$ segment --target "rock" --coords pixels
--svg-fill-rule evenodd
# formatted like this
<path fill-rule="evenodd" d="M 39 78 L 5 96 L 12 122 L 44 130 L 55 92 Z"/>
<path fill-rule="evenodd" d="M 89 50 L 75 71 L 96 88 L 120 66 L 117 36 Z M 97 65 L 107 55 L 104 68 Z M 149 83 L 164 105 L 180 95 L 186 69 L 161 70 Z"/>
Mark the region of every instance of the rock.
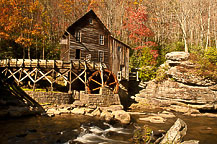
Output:
<path fill-rule="evenodd" d="M 115 111 L 119 110 L 123 110 L 124 106 L 123 108 L 123 105 L 111 105 L 109 108 L 110 110 Z"/>
<path fill-rule="evenodd" d="M 89 108 L 85 108 L 85 114 L 88 113 L 92 113 L 94 110 L 95 109 Z"/>
<path fill-rule="evenodd" d="M 192 86 L 190 85 L 201 86 L 211 86 L 215 84 L 215 82 L 203 76 L 194 74 L 191 72 L 187 73 L 189 72 L 187 71 L 193 71 L 195 69 L 191 68 L 192 69 L 190 70 L 190 68 L 186 68 L 186 66 L 174 66 L 176 67 L 172 67 L 166 72 L 168 76 L 174 79 L 175 81 L 186 84 Z"/>
<path fill-rule="evenodd" d="M 113 114 L 111 112 L 103 111 L 100 116 L 100 118 L 101 118 L 107 121 L 111 121 L 113 118 Z"/>
<path fill-rule="evenodd" d="M 178 61 L 167 60 L 166 63 L 167 64 L 170 66 L 176 66 L 182 64 L 180 63 L 182 62 Z"/>
<path fill-rule="evenodd" d="M 215 91 L 210 90 L 209 87 L 200 86 L 190 86 L 168 79 L 166 80 L 165 80 L 160 83 L 156 83 L 152 81 L 149 82 L 146 88 L 147 89 L 144 89 L 137 95 L 135 99 L 135 100 L 139 103 L 135 105 L 142 107 L 146 108 L 150 107 L 151 108 L 155 106 L 158 107 L 163 107 L 168 106 L 168 110 L 172 110 L 181 112 L 186 113 L 190 111 L 197 113 L 195 112 L 197 111 L 193 109 L 202 110 L 217 110 L 216 100 L 217 94 L 217 92 Z M 137 109 L 134 105 L 134 108 Z"/>
<path fill-rule="evenodd" d="M 197 140 L 187 140 L 189 141 L 185 141 L 180 144 L 199 144 L 199 141 Z"/>
<path fill-rule="evenodd" d="M 69 108 L 65 108 L 63 109 L 59 109 L 59 112 L 62 114 L 70 114 L 71 113 L 71 109 L 70 111 L 71 107 L 69 110 Z"/>
<path fill-rule="evenodd" d="M 76 100 L 73 102 L 73 105 L 82 107 L 83 106 L 85 105 L 81 102 L 82 101 Z"/>
<path fill-rule="evenodd" d="M 181 143 L 182 138 L 186 135 L 187 127 L 186 123 L 182 120 L 178 118 L 176 122 L 174 124 L 167 132 L 163 139 L 160 143 L 161 144 L 165 144 L 169 143 L 174 144 Z"/>
<path fill-rule="evenodd" d="M 76 114 L 83 115 L 85 112 L 85 108 L 74 108 L 71 112 L 71 113 Z"/>
<path fill-rule="evenodd" d="M 50 113 L 46 115 L 49 117 L 54 117 L 55 115 L 56 114 L 52 114 Z"/>
<path fill-rule="evenodd" d="M 217 118 L 217 114 L 213 113 L 201 113 L 199 114 L 192 114 L 190 115 L 195 117 L 198 116 L 205 116 L 215 118 Z"/>
<path fill-rule="evenodd" d="M 60 115 L 61 113 L 58 109 L 52 108 L 47 110 L 47 114 L 51 114 L 52 116 L 52 114 L 56 115 Z"/>
<path fill-rule="evenodd" d="M 131 115 L 146 115 L 148 113 L 140 112 L 127 112 Z"/>
<path fill-rule="evenodd" d="M 166 57 L 167 60 L 171 60 L 175 61 L 186 60 L 189 58 L 189 53 L 183 52 L 170 52 L 172 53 L 167 53 L 165 57 Z"/>
<path fill-rule="evenodd" d="M 139 120 L 146 121 L 148 121 L 152 123 L 163 123 L 167 120 L 159 116 L 148 116 L 150 117 L 143 118 L 139 118 Z"/>
<path fill-rule="evenodd" d="M 110 112 L 119 110 L 123 110 L 123 105 L 112 105 L 108 107 L 100 107 L 99 106 L 100 110 L 105 111 L 110 111 Z"/>
<path fill-rule="evenodd" d="M 161 78 L 160 76 L 153 80 L 148 82 L 146 88 L 140 91 L 140 93 L 135 95 L 134 100 L 139 103 L 131 106 L 134 109 L 145 109 L 155 107 L 159 107 L 159 108 L 176 104 L 177 106 L 169 107 L 168 110 L 170 109 L 188 114 L 195 113 L 200 113 L 193 109 L 202 110 L 217 110 L 217 105 L 216 101 L 217 93 L 217 82 L 210 79 L 205 76 L 199 75 L 197 73 L 197 69 L 198 65 L 195 64 L 188 60 L 189 54 L 184 52 L 173 52 L 166 54 L 167 61 L 158 69 L 163 69 L 162 74 L 163 72 L 164 77 L 161 81 L 157 81 Z"/>
<path fill-rule="evenodd" d="M 210 86 L 209 89 L 215 91 L 217 91 L 217 83 L 216 85 Z"/>
<path fill-rule="evenodd" d="M 100 116 L 101 114 L 101 112 L 99 108 L 96 108 L 91 114 L 94 116 Z"/>
<path fill-rule="evenodd" d="M 91 109 L 96 109 L 98 107 L 95 105 L 91 105 L 87 107 Z"/>
<path fill-rule="evenodd" d="M 195 113 L 199 113 L 199 110 L 193 109 L 189 107 L 182 106 L 176 105 L 171 105 L 171 106 L 167 108 L 167 110 L 179 112 L 187 114 Z"/>
<path fill-rule="evenodd" d="M 130 114 L 126 112 L 123 110 L 116 110 L 118 111 L 113 111 L 112 114 L 113 114 L 115 119 L 119 121 L 123 124 L 129 124 L 131 119 L 130 118 Z"/>
<path fill-rule="evenodd" d="M 166 118 L 172 118 L 177 117 L 172 113 L 167 111 L 164 111 L 158 115 Z"/>

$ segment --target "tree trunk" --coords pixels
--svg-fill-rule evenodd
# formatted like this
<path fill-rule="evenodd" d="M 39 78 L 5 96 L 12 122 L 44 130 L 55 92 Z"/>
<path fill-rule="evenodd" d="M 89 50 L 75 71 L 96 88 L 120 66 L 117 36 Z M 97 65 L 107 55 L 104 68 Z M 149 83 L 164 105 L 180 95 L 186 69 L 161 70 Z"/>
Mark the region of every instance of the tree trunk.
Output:
<path fill-rule="evenodd" d="M 30 46 L 28 46 L 28 59 L 30 59 Z"/>
<path fill-rule="evenodd" d="M 210 8 L 211 6 L 209 1 L 208 15 L 208 21 L 207 34 L 206 44 L 205 51 L 207 51 L 209 45 L 209 41 L 210 29 Z"/>
<path fill-rule="evenodd" d="M 23 47 L 23 59 L 25 59 L 25 47 Z"/>
<path fill-rule="evenodd" d="M 217 39 L 216 26 L 215 28 L 216 25 L 214 20 L 214 32 L 215 42 L 215 46 L 217 50 Z"/>
<path fill-rule="evenodd" d="M 45 52 L 43 51 L 45 51 L 44 48 L 44 39 L 43 41 L 43 45 L 42 56 L 43 61 L 44 59 Z"/>
<path fill-rule="evenodd" d="M 200 39 L 200 46 L 203 47 L 203 36 L 204 38 L 203 33 L 204 30 L 203 25 L 202 12 L 201 8 L 200 11 L 200 27 L 201 31 L 200 36 L 201 34 Z"/>

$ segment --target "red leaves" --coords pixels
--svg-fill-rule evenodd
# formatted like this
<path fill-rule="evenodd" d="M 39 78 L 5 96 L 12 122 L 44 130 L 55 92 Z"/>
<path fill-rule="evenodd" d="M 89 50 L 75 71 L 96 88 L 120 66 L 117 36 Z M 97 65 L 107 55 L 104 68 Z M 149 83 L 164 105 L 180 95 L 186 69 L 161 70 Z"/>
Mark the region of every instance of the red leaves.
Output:
<path fill-rule="evenodd" d="M 136 50 L 141 49 L 147 47 L 154 47 L 158 45 L 154 42 L 152 41 L 148 41 L 146 42 L 142 42 L 145 43 L 141 46 L 139 46 L 133 49 Z"/>
<path fill-rule="evenodd" d="M 143 41 L 145 37 L 148 37 L 153 36 L 153 32 L 145 25 L 147 25 L 148 15 L 146 11 L 146 7 L 142 6 L 141 6 L 137 9 L 130 9 L 132 8 L 126 9 L 129 11 L 129 15 L 126 21 L 125 20 L 125 24 L 124 28 L 126 28 L 130 33 L 129 37 L 133 39 L 135 42 L 139 42 Z"/>
<path fill-rule="evenodd" d="M 158 50 L 150 50 L 150 53 L 154 56 L 152 57 L 156 60 L 159 55 L 158 52 Z"/>

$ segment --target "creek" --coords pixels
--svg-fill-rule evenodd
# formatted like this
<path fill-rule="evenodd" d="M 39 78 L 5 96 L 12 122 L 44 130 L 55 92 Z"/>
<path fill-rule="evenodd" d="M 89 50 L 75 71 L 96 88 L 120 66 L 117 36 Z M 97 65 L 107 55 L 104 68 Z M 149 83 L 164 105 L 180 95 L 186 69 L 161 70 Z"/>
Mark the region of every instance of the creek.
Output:
<path fill-rule="evenodd" d="M 193 117 L 176 114 L 176 118 L 169 119 L 163 124 L 154 124 L 147 122 L 138 120 L 141 117 L 145 117 L 142 115 L 136 115 L 132 116 L 133 124 L 127 125 L 120 125 L 116 123 L 110 124 L 91 117 L 80 115 L 64 115 L 52 117 L 52 118 L 43 116 L 27 117 L 14 119 L 0 120 L 0 143 L 5 144 L 30 144 L 28 143 L 35 144 L 83 144 L 122 144 L 133 143 L 129 140 L 133 137 L 133 132 L 135 129 L 134 125 L 140 126 L 147 125 L 154 131 L 163 130 L 167 131 L 173 124 L 178 117 L 184 120 L 188 127 L 187 134 L 184 138 L 184 140 L 190 140 L 192 139 L 199 140 L 201 144 L 217 144 L 217 118 L 199 117 Z"/>

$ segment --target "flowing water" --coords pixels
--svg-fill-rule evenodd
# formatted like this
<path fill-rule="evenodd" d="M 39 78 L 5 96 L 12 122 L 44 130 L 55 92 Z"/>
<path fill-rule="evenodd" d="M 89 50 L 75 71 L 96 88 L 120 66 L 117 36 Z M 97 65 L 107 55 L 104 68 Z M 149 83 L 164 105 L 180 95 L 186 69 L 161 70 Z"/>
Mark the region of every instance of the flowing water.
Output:
<path fill-rule="evenodd" d="M 56 116 L 51 118 L 47 117 L 29 117 L 16 119 L 4 120 L 0 120 L 0 143 L 7 144 L 7 143 L 12 144 L 16 143 L 21 144 L 57 144 L 55 143 L 62 144 L 78 144 L 82 143 L 87 144 L 114 144 L 118 143 L 121 144 L 125 144 L 130 143 L 129 140 L 132 137 L 133 129 L 130 125 L 126 126 L 116 125 L 118 124 L 111 125 L 105 122 L 87 116 L 63 115 L 61 116 Z"/>
<path fill-rule="evenodd" d="M 145 117 L 141 115 L 133 116 L 132 119 L 134 124 L 122 126 L 114 123 L 112 125 L 102 121 L 86 116 L 65 115 L 52 117 L 53 118 L 45 117 L 28 117 L 16 119 L 0 120 L 0 143 L 5 144 L 65 144 L 127 144 L 132 143 L 131 139 L 133 135 L 133 132 L 135 129 L 134 125 L 140 126 L 147 125 L 151 128 L 154 132 L 158 130 L 168 130 L 172 125 L 178 117 L 182 119 L 187 123 L 188 127 L 187 135 L 184 138 L 184 140 L 188 140 L 195 139 L 200 141 L 200 144 L 217 144 L 217 118 L 199 117 L 194 117 L 184 116 L 177 114 L 177 118 L 169 119 L 163 124 L 154 124 L 147 122 L 139 120 L 139 117 Z"/>

